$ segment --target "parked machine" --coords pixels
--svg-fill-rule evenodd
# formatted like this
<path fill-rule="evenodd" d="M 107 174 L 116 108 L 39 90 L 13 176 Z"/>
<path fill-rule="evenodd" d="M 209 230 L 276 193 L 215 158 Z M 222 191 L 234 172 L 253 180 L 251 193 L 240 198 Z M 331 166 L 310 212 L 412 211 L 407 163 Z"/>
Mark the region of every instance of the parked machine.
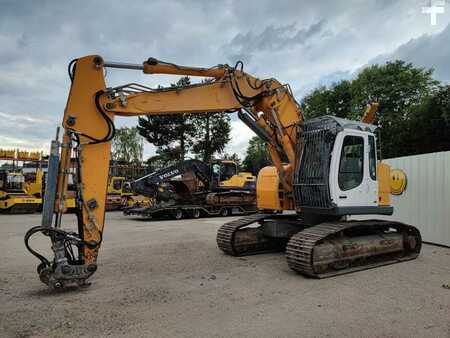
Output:
<path fill-rule="evenodd" d="M 135 215 L 149 218 L 170 216 L 176 219 L 187 217 L 198 218 L 202 216 L 227 216 L 233 214 L 248 214 L 256 212 L 256 179 L 251 173 L 243 172 L 238 173 L 236 163 L 228 160 L 215 160 L 208 164 L 198 160 L 190 159 L 154 172 L 132 182 L 132 190 L 152 199 L 151 205 L 144 207 L 131 207 L 124 210 L 124 215 Z"/>
<path fill-rule="evenodd" d="M 42 202 L 41 197 L 30 194 L 26 191 L 24 175 L 20 172 L 16 171 L 0 170 L 0 212 L 14 214 L 24 214 L 37 212 Z"/>
<path fill-rule="evenodd" d="M 41 199 L 41 202 L 44 196 L 45 192 L 45 185 L 47 173 L 43 170 L 38 168 L 34 173 L 29 173 L 25 175 L 25 189 L 27 194 Z M 76 194 L 74 190 L 69 188 L 67 191 L 65 201 L 65 212 L 74 212 L 76 208 L 76 204 L 75 197 L 76 199 Z M 38 206 L 38 211 L 42 211 L 42 203 Z M 74 185 L 73 184 L 69 184 L 69 187 Z"/>
<path fill-rule="evenodd" d="M 390 206 L 389 165 L 377 161 L 375 127 L 369 123 L 373 117 L 375 105 L 367 110 L 361 122 L 328 116 L 306 121 L 288 85 L 283 85 L 274 79 L 260 80 L 244 72 L 242 61 L 233 66 L 219 65 L 209 68 L 186 67 L 150 58 L 142 64 L 108 62 L 97 56 L 87 56 L 72 61 L 68 68 L 72 83 L 63 120 L 64 132 L 62 144 L 57 141 L 52 142 L 49 169 L 49 179 L 45 197 L 42 225 L 30 228 L 25 237 L 26 246 L 41 262 L 38 268 L 40 279 L 48 285 L 58 288 L 73 284 L 83 284 L 97 269 L 97 259 L 103 236 L 106 192 L 111 140 L 114 136 L 114 115 L 135 116 L 147 114 L 168 114 L 237 111 L 240 119 L 265 141 L 274 165 L 261 169 L 257 179 L 257 208 L 272 211 L 291 211 L 287 213 L 260 213 L 224 224 L 218 231 L 217 244 L 222 251 L 231 255 L 241 255 L 285 249 L 288 265 L 297 272 L 314 277 L 325 277 L 413 259 L 418 256 L 421 248 L 421 235 L 415 227 L 397 222 L 382 220 L 359 221 L 346 219 L 354 215 L 390 215 L 394 209 Z M 147 74 L 169 74 L 208 77 L 210 81 L 183 87 L 155 89 L 133 83 L 116 87 L 107 87 L 104 80 L 105 68 L 116 68 L 140 70 Z M 77 193 L 81 202 L 77 232 L 63 231 L 60 205 L 64 203 L 67 180 L 66 170 L 73 154 L 76 160 L 79 177 Z M 50 260 L 29 247 L 29 237 L 38 232 L 50 236 L 54 257 Z"/>
<path fill-rule="evenodd" d="M 109 178 L 109 180 L 106 201 L 106 211 L 121 210 L 126 206 L 125 200 L 127 196 L 131 196 L 133 194 L 130 188 L 129 182 L 126 181 L 125 177 L 118 177 L 114 176 Z"/>

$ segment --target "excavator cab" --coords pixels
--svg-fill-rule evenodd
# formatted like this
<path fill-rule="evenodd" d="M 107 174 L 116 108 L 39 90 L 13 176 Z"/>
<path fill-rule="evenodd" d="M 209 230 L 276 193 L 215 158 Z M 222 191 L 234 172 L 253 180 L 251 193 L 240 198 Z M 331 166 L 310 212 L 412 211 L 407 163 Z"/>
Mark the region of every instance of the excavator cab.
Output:
<path fill-rule="evenodd" d="M 379 194 L 379 184 L 377 180 L 377 159 L 376 142 L 374 134 L 376 127 L 362 122 L 343 119 L 331 116 L 326 116 L 312 120 L 304 125 L 304 131 L 302 138 L 305 145 L 304 152 L 294 179 L 294 187 L 296 210 L 306 213 L 332 215 L 336 216 L 366 214 L 380 214 L 391 215 L 393 211 L 392 206 L 380 204 Z"/>
<path fill-rule="evenodd" d="M 1 172 L 0 173 L 0 189 L 3 191 L 7 192 L 11 192 L 22 193 L 24 190 L 25 185 L 25 181 L 24 177 L 21 173 L 15 172 L 3 171 Z"/>
<path fill-rule="evenodd" d="M 228 180 L 232 177 L 237 174 L 237 167 L 236 163 L 232 161 L 222 160 L 217 160 L 212 163 L 211 169 L 212 167 L 212 175 L 213 181 L 220 182 Z"/>

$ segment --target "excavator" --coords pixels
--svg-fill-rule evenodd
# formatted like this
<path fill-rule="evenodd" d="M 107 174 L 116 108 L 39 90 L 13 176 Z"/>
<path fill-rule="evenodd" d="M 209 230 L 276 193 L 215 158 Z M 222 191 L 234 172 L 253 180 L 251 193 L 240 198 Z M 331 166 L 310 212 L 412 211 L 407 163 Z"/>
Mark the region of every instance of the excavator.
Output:
<path fill-rule="evenodd" d="M 237 172 L 237 166 L 234 161 L 213 159 L 210 164 L 194 159 L 188 159 L 146 175 L 132 182 L 132 191 L 152 199 L 153 203 L 146 207 L 131 207 L 124 210 L 124 215 L 134 215 L 149 218 L 154 218 L 171 216 L 176 219 L 187 217 L 199 218 L 201 216 L 228 216 L 232 214 L 247 214 L 256 212 L 256 204 L 255 187 L 256 177 L 248 172 Z"/>
<path fill-rule="evenodd" d="M 373 123 L 376 104 L 366 110 L 360 122 L 329 116 L 325 116 L 305 121 L 300 105 L 296 101 L 289 86 L 271 78 L 261 80 L 245 72 L 241 61 L 232 66 L 221 64 L 209 68 L 187 67 L 151 58 L 140 64 L 110 62 L 97 55 L 90 55 L 73 60 L 68 67 L 71 85 L 62 123 L 64 130 L 61 143 L 57 138 L 51 143 L 49 170 L 41 224 L 31 228 L 25 235 L 25 243 L 28 250 L 40 260 L 37 270 L 41 281 L 53 288 L 62 288 L 72 285 L 89 285 L 88 279 L 97 269 L 97 260 L 102 241 L 105 222 L 105 203 L 111 144 L 115 131 L 114 116 L 129 116 L 213 112 L 237 112 L 240 119 L 266 143 L 273 165 L 263 168 L 258 174 L 256 187 L 258 208 L 267 212 L 247 216 L 224 224 L 217 230 L 217 245 L 224 253 L 235 256 L 281 250 L 285 250 L 288 266 L 300 274 L 319 278 L 332 276 L 413 259 L 419 255 L 422 242 L 420 232 L 414 226 L 387 220 L 355 220 L 357 216 L 393 214 L 389 192 L 389 166 L 377 160 L 375 129 Z M 184 87 L 155 89 L 135 82 L 108 88 L 105 82 L 106 69 L 111 68 L 141 71 L 146 74 L 166 74 L 209 78 L 204 82 Z M 69 231 L 61 216 L 64 210 L 69 165 L 72 156 L 77 164 L 77 230 Z M 29 239 L 38 232 L 50 237 L 53 258 L 48 258 L 31 248 Z"/>

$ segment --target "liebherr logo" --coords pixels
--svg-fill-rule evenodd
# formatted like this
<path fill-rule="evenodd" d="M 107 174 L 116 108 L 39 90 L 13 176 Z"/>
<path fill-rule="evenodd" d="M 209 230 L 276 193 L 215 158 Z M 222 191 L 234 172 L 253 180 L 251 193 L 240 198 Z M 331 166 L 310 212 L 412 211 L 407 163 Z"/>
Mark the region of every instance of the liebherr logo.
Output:
<path fill-rule="evenodd" d="M 433 1 L 430 0 L 429 6 L 426 6 L 422 7 L 422 13 L 425 14 L 429 14 L 430 16 L 430 24 L 433 26 L 437 25 L 437 14 L 444 14 L 445 12 L 445 1 L 441 0 L 437 0 Z"/>

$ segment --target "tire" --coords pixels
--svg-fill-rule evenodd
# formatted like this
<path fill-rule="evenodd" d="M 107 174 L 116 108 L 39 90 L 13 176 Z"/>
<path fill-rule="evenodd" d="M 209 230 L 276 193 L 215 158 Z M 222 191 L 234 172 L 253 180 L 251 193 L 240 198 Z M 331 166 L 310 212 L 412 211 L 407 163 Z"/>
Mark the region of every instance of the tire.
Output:
<path fill-rule="evenodd" d="M 192 217 L 195 219 L 199 218 L 201 215 L 201 213 L 199 209 L 193 209 L 192 213 Z"/>
<path fill-rule="evenodd" d="M 229 214 L 229 209 L 227 208 L 223 208 L 222 210 L 221 208 L 220 215 L 220 216 L 225 217 L 227 217 L 230 213 Z"/>
<path fill-rule="evenodd" d="M 175 209 L 177 210 L 173 211 L 173 218 L 177 220 L 181 220 L 182 219 L 184 215 L 183 216 L 183 211 L 180 209 Z"/>

